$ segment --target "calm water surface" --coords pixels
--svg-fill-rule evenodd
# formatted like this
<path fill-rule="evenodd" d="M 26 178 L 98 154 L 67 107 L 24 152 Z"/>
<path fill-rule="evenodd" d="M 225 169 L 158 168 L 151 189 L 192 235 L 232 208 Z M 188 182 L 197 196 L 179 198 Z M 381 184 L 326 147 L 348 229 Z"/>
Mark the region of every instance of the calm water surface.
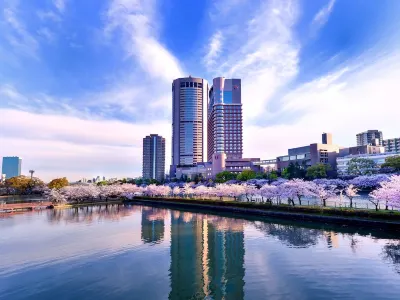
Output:
<path fill-rule="evenodd" d="M 224 216 L 143 206 L 129 206 L 116 205 L 108 206 L 34 212 L 0 216 L 0 299 L 273 299 L 400 299 L 400 237 L 389 233 L 324 225 L 242 219 Z"/>

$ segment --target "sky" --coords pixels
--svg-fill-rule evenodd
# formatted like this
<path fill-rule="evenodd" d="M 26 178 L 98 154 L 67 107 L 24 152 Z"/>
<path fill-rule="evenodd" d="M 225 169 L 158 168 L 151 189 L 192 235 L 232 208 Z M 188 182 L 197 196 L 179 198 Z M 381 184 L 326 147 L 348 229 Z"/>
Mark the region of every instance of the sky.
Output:
<path fill-rule="evenodd" d="M 172 108 L 171 84 L 173 79 L 190 75 L 212 81 L 213 77 L 241 78 L 244 125 L 244 156 L 267 159 L 286 154 L 287 149 L 321 141 L 322 132 L 332 132 L 334 143 L 344 146 L 355 146 L 357 133 L 370 129 L 381 129 L 385 138 L 400 137 L 400 17 L 400 0 L 264 0 L 216 0 L 190 1 L 166 0 L 1 0 L 0 6 L 0 156 L 21 156 L 23 174 L 28 175 L 29 169 L 35 169 L 35 175 L 45 180 L 65 176 L 71 181 L 98 176 L 115 177 L 136 177 L 141 175 L 142 161 L 142 138 L 155 132 L 166 138 L 166 171 L 170 165 Z"/>

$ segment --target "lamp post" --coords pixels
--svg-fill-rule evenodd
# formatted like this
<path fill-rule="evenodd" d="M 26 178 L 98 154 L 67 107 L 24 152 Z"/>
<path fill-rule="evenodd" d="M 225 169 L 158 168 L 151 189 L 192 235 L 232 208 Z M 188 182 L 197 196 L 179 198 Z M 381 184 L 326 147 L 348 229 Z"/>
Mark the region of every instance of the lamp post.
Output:
<path fill-rule="evenodd" d="M 33 177 L 33 175 L 35 171 L 33 170 L 29 170 L 29 172 L 31 175 L 31 180 Z"/>

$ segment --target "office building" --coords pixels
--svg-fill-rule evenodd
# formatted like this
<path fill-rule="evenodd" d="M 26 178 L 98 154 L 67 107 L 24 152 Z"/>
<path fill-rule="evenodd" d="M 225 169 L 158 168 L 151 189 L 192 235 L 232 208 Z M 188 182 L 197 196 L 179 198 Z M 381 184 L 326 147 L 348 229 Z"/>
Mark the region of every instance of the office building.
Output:
<path fill-rule="evenodd" d="M 369 130 L 364 132 L 363 132 L 356 135 L 357 141 L 357 146 L 370 145 L 378 146 L 382 146 L 383 136 L 382 131 L 376 130 Z"/>
<path fill-rule="evenodd" d="M 389 139 L 383 140 L 383 143 L 382 143 L 385 148 L 385 152 L 400 152 L 400 138 L 392 138 L 394 139 Z"/>
<path fill-rule="evenodd" d="M 296 164 L 297 163 L 305 169 L 311 166 L 318 164 L 329 164 L 334 171 L 336 168 L 336 159 L 339 154 L 341 147 L 332 143 L 332 135 L 324 133 L 322 136 L 322 143 L 314 143 L 307 146 L 303 146 L 295 148 L 288 149 L 288 155 L 282 156 L 277 157 L 277 170 L 281 172 L 286 168 L 292 163 Z"/>
<path fill-rule="evenodd" d="M 2 174 L 5 174 L 5 178 L 7 179 L 21 175 L 21 171 L 22 159 L 18 157 L 3 157 L 2 164 Z"/>
<path fill-rule="evenodd" d="M 348 175 L 348 165 L 350 161 L 354 158 L 361 158 L 368 159 L 372 160 L 375 164 L 375 166 L 374 170 L 378 170 L 379 168 L 385 161 L 388 157 L 396 156 L 400 156 L 400 152 L 396 153 L 392 152 L 393 153 L 386 153 L 370 154 L 350 155 L 342 157 L 337 157 L 337 171 L 339 176 Z"/>
<path fill-rule="evenodd" d="M 172 164 L 170 170 L 170 174 L 171 178 L 176 177 L 176 168 L 179 166 L 193 166 L 197 163 L 204 161 L 204 140 L 205 136 L 204 127 L 204 105 L 208 103 L 208 93 L 209 87 L 207 81 L 201 78 L 190 77 L 175 79 L 172 84 L 172 110 Z"/>
<path fill-rule="evenodd" d="M 209 92 L 209 97 L 207 117 L 207 131 L 208 135 L 207 150 L 207 160 L 211 162 L 213 154 L 218 153 L 225 153 L 227 159 L 241 159 L 243 151 L 242 138 L 242 114 L 241 91 L 241 79 L 226 79 L 223 77 L 213 78 L 213 84 Z"/>
<path fill-rule="evenodd" d="M 156 134 L 152 134 L 143 138 L 143 168 L 142 175 L 143 179 L 154 179 L 161 182 L 164 178 L 165 172 L 165 140 L 163 137 Z"/>
<path fill-rule="evenodd" d="M 341 157 L 349 155 L 371 154 L 375 154 L 384 153 L 386 149 L 382 146 L 362 145 L 364 146 L 357 146 L 344 148 L 340 149 L 339 154 L 340 158 Z"/>

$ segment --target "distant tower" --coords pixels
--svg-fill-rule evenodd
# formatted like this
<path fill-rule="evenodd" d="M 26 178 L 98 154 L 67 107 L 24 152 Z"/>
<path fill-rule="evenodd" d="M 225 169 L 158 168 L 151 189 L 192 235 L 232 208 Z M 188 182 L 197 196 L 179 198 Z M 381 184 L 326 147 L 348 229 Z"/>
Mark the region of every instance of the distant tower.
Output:
<path fill-rule="evenodd" d="M 382 146 L 383 138 L 383 136 L 382 131 L 376 130 L 367 130 L 367 131 L 357 134 L 356 139 L 357 137 L 357 146 L 371 145 Z"/>
<path fill-rule="evenodd" d="M 29 170 L 29 172 L 31 175 L 31 180 L 33 177 L 33 175 L 35 171 L 33 170 Z"/>
<path fill-rule="evenodd" d="M 151 134 L 143 139 L 143 162 L 142 177 L 145 179 L 154 179 L 161 182 L 164 178 L 165 172 L 165 138 L 156 134 Z"/>

